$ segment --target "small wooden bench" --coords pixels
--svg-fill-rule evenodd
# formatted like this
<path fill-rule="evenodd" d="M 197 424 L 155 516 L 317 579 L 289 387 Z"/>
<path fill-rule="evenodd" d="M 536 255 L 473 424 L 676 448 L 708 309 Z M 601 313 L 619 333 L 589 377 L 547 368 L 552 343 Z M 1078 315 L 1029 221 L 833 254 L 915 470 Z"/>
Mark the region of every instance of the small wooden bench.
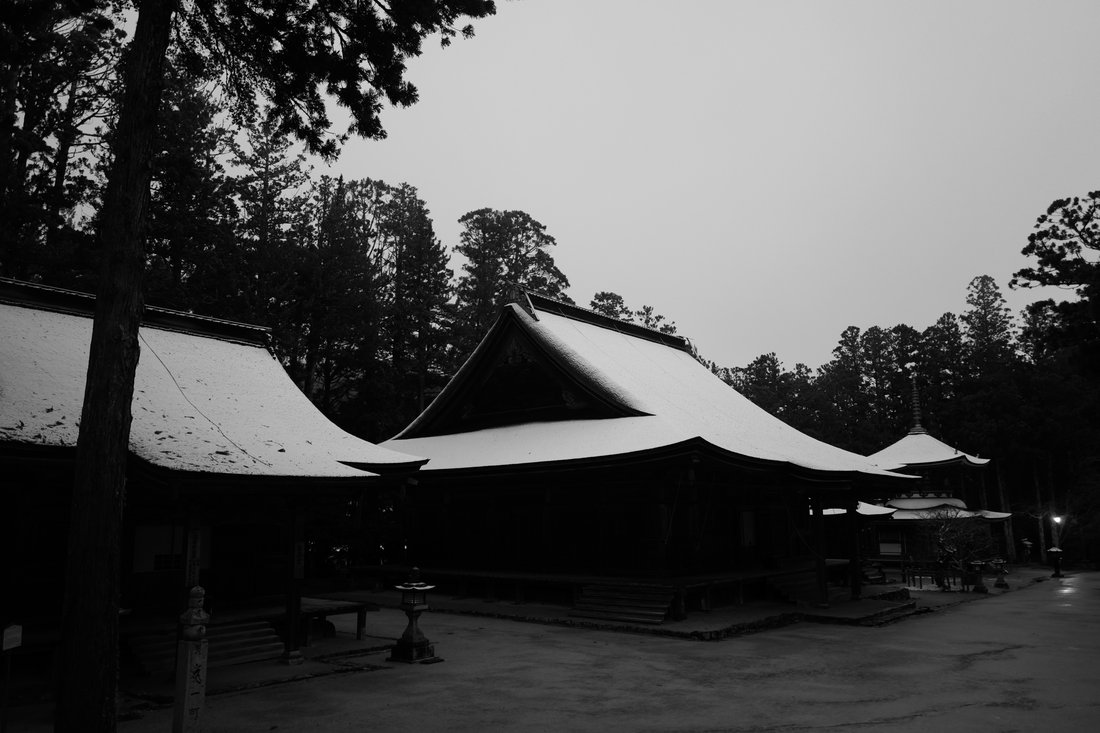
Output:
<path fill-rule="evenodd" d="M 300 607 L 301 629 L 301 646 L 309 646 L 311 642 L 311 627 L 313 620 L 326 620 L 328 616 L 352 613 L 356 613 L 356 639 L 360 641 L 364 639 L 366 623 L 366 612 L 371 611 L 379 611 L 379 605 L 367 602 L 307 597 L 302 597 Z"/>

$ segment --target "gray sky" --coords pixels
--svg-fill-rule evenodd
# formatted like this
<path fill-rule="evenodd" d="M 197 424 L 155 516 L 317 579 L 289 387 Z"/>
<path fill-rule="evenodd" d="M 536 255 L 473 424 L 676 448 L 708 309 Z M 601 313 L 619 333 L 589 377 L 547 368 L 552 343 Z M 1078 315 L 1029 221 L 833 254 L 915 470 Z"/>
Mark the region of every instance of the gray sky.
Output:
<path fill-rule="evenodd" d="M 384 112 L 387 141 L 351 141 L 329 173 L 415 185 L 431 211 L 439 237 L 451 249 L 458 241 L 458 217 L 476 208 L 521 209 L 543 223 L 556 239 L 555 260 L 571 282 L 570 295 L 584 306 L 598 289 L 617 292 L 635 309 L 647 303 L 672 320 L 706 357 L 736 367 L 773 350 L 786 366 L 824 364 L 844 327 L 907 324 L 922 330 L 946 311 L 963 312 L 967 284 L 977 274 L 993 275 L 1016 311 L 1038 295 L 1008 291 L 1009 276 L 1030 262 L 1019 253 L 1036 219 L 1054 199 L 1100 189 L 1100 95 L 1095 82 L 1100 63 L 1100 2 L 1086 1 L 794 1 L 504 0 L 495 17 L 476 23 L 476 36 L 441 51 L 434 43 L 409 68 L 422 100 L 411 108 Z"/>

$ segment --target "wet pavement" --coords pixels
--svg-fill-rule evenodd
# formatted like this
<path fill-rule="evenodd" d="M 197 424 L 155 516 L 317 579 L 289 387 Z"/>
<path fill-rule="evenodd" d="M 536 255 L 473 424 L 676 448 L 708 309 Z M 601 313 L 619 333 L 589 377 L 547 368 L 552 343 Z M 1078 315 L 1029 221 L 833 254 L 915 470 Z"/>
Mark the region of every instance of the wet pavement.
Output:
<path fill-rule="evenodd" d="M 372 594 L 383 610 L 367 615 L 367 638 L 355 641 L 353 616 L 332 617 L 337 633 L 304 650 L 308 659 L 297 667 L 264 662 L 210 670 L 205 731 L 514 730 L 800 730 L 1005 731 L 1100 729 L 1100 671 L 1094 661 L 1100 651 L 1100 573 L 1072 573 L 1062 579 L 1049 579 L 1049 570 L 1028 567 L 1009 578 L 1011 590 L 987 595 L 925 591 L 913 593 L 924 613 L 881 626 L 812 623 L 779 603 L 727 607 L 654 628 L 588 624 L 568 618 L 568 607 L 438 597 L 420 622 L 444 663 L 409 665 L 387 661 L 388 649 L 406 625 L 394 593 Z M 171 731 L 171 684 L 162 678 L 127 676 L 121 732 Z M 48 710 L 25 707 L 14 710 L 10 730 L 49 730 Z M 859 621 L 874 601 L 828 608 L 833 621 Z"/>

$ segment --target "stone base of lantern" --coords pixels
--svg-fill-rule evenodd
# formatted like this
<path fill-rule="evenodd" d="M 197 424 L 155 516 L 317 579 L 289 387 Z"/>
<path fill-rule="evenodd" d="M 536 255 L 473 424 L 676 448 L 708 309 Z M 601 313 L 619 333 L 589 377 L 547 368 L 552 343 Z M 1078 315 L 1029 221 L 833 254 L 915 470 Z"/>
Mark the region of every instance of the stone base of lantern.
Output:
<path fill-rule="evenodd" d="M 426 640 L 411 642 L 401 639 L 395 644 L 387 661 L 410 663 L 431 663 L 444 661 L 435 655 L 434 644 Z"/>

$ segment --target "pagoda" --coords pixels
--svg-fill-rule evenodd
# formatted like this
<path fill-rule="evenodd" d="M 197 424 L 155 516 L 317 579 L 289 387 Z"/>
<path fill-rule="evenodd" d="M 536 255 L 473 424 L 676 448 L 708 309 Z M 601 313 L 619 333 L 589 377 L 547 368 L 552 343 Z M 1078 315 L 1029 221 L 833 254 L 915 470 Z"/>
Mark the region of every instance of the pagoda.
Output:
<path fill-rule="evenodd" d="M 979 519 L 989 523 L 1004 523 L 1012 513 L 970 508 L 964 498 L 971 472 L 982 469 L 989 463 L 989 459 L 968 454 L 932 436 L 922 425 L 918 391 L 914 374 L 912 385 L 913 424 L 908 433 L 896 442 L 869 456 L 870 460 L 881 468 L 921 477 L 912 491 L 894 496 L 882 504 L 894 511 L 889 518 L 875 523 L 875 547 L 870 548 L 872 556 L 876 554 L 883 560 L 900 559 L 929 560 L 936 550 L 920 539 L 920 526 L 947 519 Z M 995 538 L 1003 555 L 1003 532 Z"/>

